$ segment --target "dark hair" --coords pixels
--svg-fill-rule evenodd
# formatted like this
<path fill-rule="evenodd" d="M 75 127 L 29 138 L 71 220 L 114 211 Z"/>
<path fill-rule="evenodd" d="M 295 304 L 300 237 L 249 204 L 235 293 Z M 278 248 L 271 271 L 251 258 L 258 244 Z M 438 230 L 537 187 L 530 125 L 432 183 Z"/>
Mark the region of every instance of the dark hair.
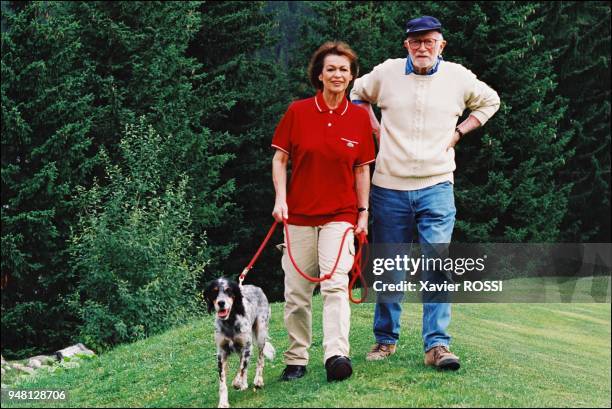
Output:
<path fill-rule="evenodd" d="M 348 58 L 350 62 L 350 68 L 353 79 L 349 84 L 349 88 L 357 77 L 359 70 L 357 54 L 345 43 L 340 41 L 328 41 L 323 44 L 316 50 L 311 59 L 308 68 L 308 76 L 311 83 L 317 90 L 323 90 L 323 84 L 318 78 L 322 71 L 325 57 L 329 55 L 335 55 L 344 56 Z"/>

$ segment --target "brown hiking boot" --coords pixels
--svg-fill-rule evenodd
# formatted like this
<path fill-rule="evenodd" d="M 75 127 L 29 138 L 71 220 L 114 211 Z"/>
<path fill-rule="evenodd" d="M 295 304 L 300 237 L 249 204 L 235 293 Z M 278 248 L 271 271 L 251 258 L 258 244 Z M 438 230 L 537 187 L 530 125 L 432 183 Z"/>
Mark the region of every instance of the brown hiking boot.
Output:
<path fill-rule="evenodd" d="M 426 352 L 424 361 L 425 365 L 433 366 L 439 369 L 458 370 L 460 367 L 459 358 L 450 352 L 446 346 L 441 345 L 432 348 Z"/>
<path fill-rule="evenodd" d="M 386 358 L 395 353 L 396 349 L 396 344 L 381 344 L 377 343 L 372 347 L 371 351 L 367 354 L 366 359 L 368 361 L 382 360 Z"/>

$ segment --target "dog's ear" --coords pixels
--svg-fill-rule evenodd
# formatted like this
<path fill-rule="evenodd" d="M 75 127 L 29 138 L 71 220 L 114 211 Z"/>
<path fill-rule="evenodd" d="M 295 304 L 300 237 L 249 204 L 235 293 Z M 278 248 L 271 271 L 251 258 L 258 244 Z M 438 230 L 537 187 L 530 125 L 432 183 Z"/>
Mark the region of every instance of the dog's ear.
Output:
<path fill-rule="evenodd" d="M 217 280 L 212 280 L 214 281 L 209 282 L 203 293 L 204 298 L 206 302 L 207 308 L 208 313 L 210 314 L 214 311 L 214 306 L 213 302 L 215 297 L 217 296 L 218 290 L 215 290 L 218 286 Z"/>
<path fill-rule="evenodd" d="M 232 308 L 232 313 L 239 315 L 244 315 L 245 311 L 243 303 L 243 299 L 240 287 L 237 283 L 231 281 L 230 287 L 232 291 L 234 298 L 234 302 Z"/>

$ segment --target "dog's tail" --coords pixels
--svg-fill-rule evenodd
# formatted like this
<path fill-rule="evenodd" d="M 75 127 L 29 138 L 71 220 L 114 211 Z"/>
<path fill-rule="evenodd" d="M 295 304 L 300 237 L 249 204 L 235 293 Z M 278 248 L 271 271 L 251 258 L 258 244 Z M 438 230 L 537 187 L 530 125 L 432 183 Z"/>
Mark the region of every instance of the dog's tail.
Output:
<path fill-rule="evenodd" d="M 264 357 L 271 361 L 273 361 L 276 353 L 275 349 L 272 345 L 271 343 L 266 341 L 263 350 Z"/>

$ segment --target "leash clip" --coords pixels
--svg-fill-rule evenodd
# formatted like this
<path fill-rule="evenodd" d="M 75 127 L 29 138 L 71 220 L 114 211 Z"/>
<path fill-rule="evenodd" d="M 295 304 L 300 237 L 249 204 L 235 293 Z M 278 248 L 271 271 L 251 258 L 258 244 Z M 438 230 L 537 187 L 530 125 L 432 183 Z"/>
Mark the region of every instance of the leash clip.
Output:
<path fill-rule="evenodd" d="M 250 267 L 246 267 L 242 272 L 239 277 L 239 283 L 238 283 L 240 288 L 242 288 L 244 279 L 246 278 L 246 275 L 250 269 L 248 268 Z"/>

